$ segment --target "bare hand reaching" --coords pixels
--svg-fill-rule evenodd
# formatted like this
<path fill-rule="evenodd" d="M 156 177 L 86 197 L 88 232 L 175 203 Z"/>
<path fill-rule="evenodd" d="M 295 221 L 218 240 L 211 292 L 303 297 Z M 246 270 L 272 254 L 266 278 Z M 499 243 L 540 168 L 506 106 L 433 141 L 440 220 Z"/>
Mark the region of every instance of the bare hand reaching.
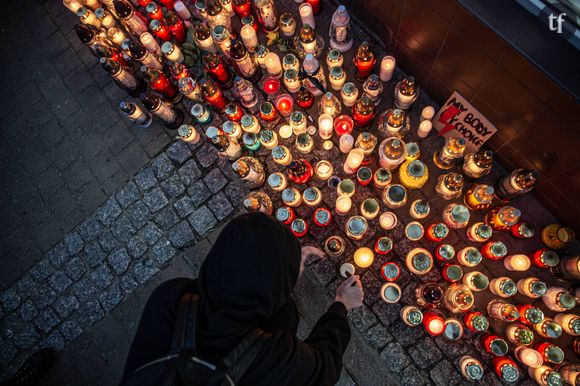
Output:
<path fill-rule="evenodd" d="M 337 288 L 336 293 L 335 300 L 343 303 L 348 310 L 362 306 L 364 295 L 359 275 L 355 275 L 348 278 Z"/>

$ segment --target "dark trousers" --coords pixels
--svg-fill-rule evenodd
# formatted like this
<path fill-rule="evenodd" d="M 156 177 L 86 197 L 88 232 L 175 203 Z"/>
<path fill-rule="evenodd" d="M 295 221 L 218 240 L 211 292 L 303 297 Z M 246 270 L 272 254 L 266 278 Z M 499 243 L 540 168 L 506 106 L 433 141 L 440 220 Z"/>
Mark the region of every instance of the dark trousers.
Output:
<path fill-rule="evenodd" d="M 134 338 L 127 359 L 123 376 L 124 380 L 133 372 L 140 367 L 150 362 L 166 355 L 170 352 L 178 305 L 182 294 L 186 292 L 191 292 L 198 293 L 198 289 L 197 280 L 182 278 L 176 278 L 163 283 L 156 288 L 150 296 L 145 306 Z"/>

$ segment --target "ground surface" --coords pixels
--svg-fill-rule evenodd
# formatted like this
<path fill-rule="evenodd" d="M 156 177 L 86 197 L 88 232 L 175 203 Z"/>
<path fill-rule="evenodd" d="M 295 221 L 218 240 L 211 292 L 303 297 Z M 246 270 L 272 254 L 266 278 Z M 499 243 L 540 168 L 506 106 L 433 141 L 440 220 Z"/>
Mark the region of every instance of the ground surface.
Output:
<path fill-rule="evenodd" d="M 107 77 L 71 30 L 76 19 L 57 0 L 2 1 L 0 5 L 5 21 L 0 36 L 3 61 L 0 76 L 4 105 L 0 112 L 0 266 L 0 369 L 4 375 L 15 369 L 28 354 L 40 347 L 54 347 L 60 352 L 45 385 L 113 385 L 117 383 L 143 305 L 155 285 L 176 276 L 194 277 L 221 226 L 237 212 L 244 189 L 229 173 L 229 164 L 218 159 L 214 149 L 206 142 L 190 147 L 172 139 L 172 134 L 156 122 L 148 130 L 132 126 L 117 113 L 118 101 L 126 95 Z M 385 308 L 376 302 L 376 292 L 363 308 L 350 314 L 354 336 L 346 355 L 341 385 L 387 385 L 400 383 L 449 385 L 461 382 L 454 362 L 461 354 L 474 350 L 466 344 L 451 346 L 444 340 L 428 338 L 422 330 L 408 330 L 398 319 L 398 306 Z M 336 283 L 334 267 L 323 262 L 311 265 L 295 292 L 303 318 L 300 334 L 304 337 L 330 302 Z M 531 197 L 518 203 L 533 220 L 542 223 L 552 219 Z M 328 8 L 317 20 L 320 31 L 326 31 L 331 12 Z M 422 105 L 432 102 L 424 94 L 413 111 L 415 121 Z M 367 37 L 359 27 L 355 27 L 357 42 Z M 487 384 L 497 384 L 497 378 L 491 374 L 485 379 Z M 296 11 L 293 1 L 281 2 Z M 371 274 L 366 285 L 375 285 Z"/>

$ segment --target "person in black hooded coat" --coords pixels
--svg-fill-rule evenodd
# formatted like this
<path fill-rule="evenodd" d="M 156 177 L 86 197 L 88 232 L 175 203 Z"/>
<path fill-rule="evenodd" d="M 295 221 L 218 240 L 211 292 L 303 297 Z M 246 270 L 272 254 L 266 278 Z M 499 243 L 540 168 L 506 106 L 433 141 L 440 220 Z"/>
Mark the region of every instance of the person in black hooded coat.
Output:
<path fill-rule="evenodd" d="M 333 385 L 338 381 L 342 366 L 342 357 L 350 339 L 350 330 L 346 316 L 349 309 L 362 305 L 363 291 L 358 275 L 348 278 L 337 290 L 335 301 L 319 320 L 306 340 L 302 342 L 296 335 L 299 319 L 297 308 L 291 294 L 303 269 L 304 259 L 311 254 L 323 255 L 321 251 L 313 247 L 301 247 L 299 242 L 289 229 L 270 216 L 260 213 L 243 214 L 234 219 L 223 229 L 202 266 L 198 280 L 174 279 L 163 284 L 154 291 L 146 305 L 125 366 L 124 379 L 141 366 L 169 353 L 178 301 L 183 293 L 189 291 L 199 294 L 197 337 L 198 356 L 211 363 L 218 363 L 252 329 L 258 327 L 271 334 L 258 355 L 239 382 L 240 386 L 307 385 L 318 386 Z"/>

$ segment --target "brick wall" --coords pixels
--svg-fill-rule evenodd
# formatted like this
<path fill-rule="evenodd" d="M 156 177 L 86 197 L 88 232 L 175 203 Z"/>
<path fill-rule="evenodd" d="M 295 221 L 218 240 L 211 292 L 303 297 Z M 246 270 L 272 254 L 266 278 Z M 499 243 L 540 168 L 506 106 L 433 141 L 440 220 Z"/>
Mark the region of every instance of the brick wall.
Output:
<path fill-rule="evenodd" d="M 507 169 L 521 167 L 537 169 L 542 174 L 534 193 L 562 222 L 572 226 L 580 233 L 580 204 L 576 199 L 580 194 L 580 154 L 577 150 L 580 143 L 580 110 L 575 100 L 494 32 L 478 20 L 454 0 L 347 0 L 343 3 L 363 22 L 381 27 L 374 30 L 405 71 L 416 76 L 420 84 L 438 103 L 443 103 L 455 89 L 462 94 L 499 129 L 488 145 L 498 152 L 497 156 Z"/>

